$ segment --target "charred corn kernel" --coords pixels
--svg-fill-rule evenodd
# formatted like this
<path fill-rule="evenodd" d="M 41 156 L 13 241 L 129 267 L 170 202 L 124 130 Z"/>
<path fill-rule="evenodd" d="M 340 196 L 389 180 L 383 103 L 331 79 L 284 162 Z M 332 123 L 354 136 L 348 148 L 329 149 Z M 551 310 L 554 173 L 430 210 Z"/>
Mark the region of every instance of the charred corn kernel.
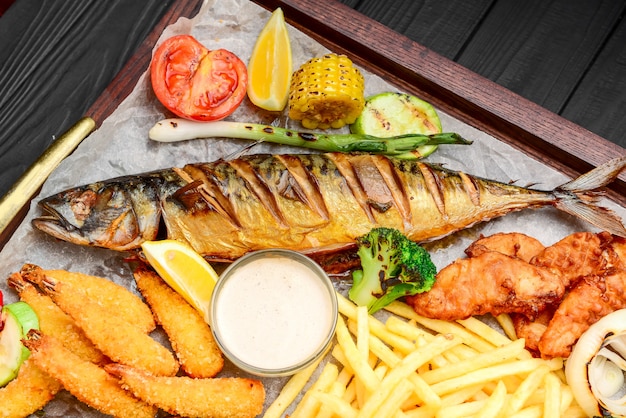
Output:
<path fill-rule="evenodd" d="M 300 120 L 304 128 L 315 129 L 340 128 L 355 121 L 363 109 L 365 101 L 364 96 L 364 80 L 362 75 L 349 58 L 343 55 L 328 54 L 321 57 L 313 58 L 304 64 L 293 74 L 290 87 L 289 102 L 289 117 L 294 120 Z"/>

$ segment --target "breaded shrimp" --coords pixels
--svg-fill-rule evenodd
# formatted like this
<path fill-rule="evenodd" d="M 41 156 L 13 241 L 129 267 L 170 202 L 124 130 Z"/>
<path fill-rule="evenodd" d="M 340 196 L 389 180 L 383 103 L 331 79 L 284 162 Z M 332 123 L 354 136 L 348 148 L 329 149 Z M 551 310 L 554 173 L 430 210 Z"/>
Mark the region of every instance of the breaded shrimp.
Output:
<path fill-rule="evenodd" d="M 37 331 L 30 330 L 24 343 L 31 351 L 31 358 L 40 368 L 63 384 L 63 387 L 79 400 L 103 413 L 119 417 L 154 417 L 157 412 L 156 408 L 134 397 L 120 386 L 119 381 L 100 367 L 77 356 L 65 348 L 56 338 L 44 335 Z"/>
<path fill-rule="evenodd" d="M 47 293 L 60 308 L 69 315 L 95 345 L 99 349 L 113 361 L 138 367 L 149 371 L 157 375 L 175 375 L 179 369 L 179 365 L 172 352 L 122 317 L 118 316 L 116 312 L 102 306 L 80 292 L 74 293 L 74 287 L 63 282 L 57 282 L 52 277 L 46 276 L 41 283 L 42 290 Z"/>
<path fill-rule="evenodd" d="M 262 412 L 265 396 L 265 389 L 260 381 L 244 378 L 219 378 L 197 379 L 189 377 L 159 377 L 153 376 L 147 372 L 128 366 L 113 363 L 105 366 L 105 370 L 121 379 L 122 385 L 139 398 L 162 409 L 171 414 L 182 416 L 224 418 L 254 417 Z"/>
<path fill-rule="evenodd" d="M 202 315 L 161 279 L 157 273 L 144 267 L 140 267 L 133 273 L 139 290 L 151 307 L 157 321 L 165 331 L 185 373 L 192 377 L 199 378 L 213 377 L 222 370 L 224 363 L 222 354 L 216 343 L 209 327 Z"/>
<path fill-rule="evenodd" d="M 39 292 L 37 288 L 30 283 L 24 280 L 22 276 L 18 273 L 13 273 L 7 280 L 9 286 L 16 290 L 21 300 L 29 304 L 36 313 L 39 319 L 39 328 L 42 333 L 53 336 L 63 343 L 65 347 L 82 358 L 97 364 L 102 364 L 108 361 L 107 357 L 89 340 L 82 330 L 77 326 L 72 318 L 64 312 L 54 303 L 50 297 Z"/>
<path fill-rule="evenodd" d="M 49 375 L 38 367 L 33 360 L 28 359 L 21 366 L 16 378 L 0 389 L 0 417 L 7 418 L 16 418 L 29 416 L 44 407 L 62 388 L 61 383 Z"/>
<path fill-rule="evenodd" d="M 41 287 L 41 283 L 45 277 L 50 277 L 56 282 L 61 282 L 74 293 L 82 293 L 91 299 L 97 301 L 102 306 L 117 316 L 125 318 L 145 333 L 153 331 L 156 327 L 154 319 L 148 306 L 142 301 L 140 297 L 124 287 L 104 278 L 81 273 L 62 270 L 46 270 L 32 264 L 25 264 L 21 269 L 20 273 L 24 279 Z"/>

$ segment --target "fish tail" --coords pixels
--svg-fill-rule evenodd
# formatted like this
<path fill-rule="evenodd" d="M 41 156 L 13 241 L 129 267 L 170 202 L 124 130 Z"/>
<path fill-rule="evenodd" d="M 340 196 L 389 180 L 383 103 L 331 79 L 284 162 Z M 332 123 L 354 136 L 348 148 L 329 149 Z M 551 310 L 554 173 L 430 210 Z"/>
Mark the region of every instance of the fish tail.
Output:
<path fill-rule="evenodd" d="M 561 190 L 575 192 L 587 192 L 607 185 L 613 181 L 621 172 L 626 166 L 626 156 L 613 159 L 578 177 L 560 186 L 558 189 Z"/>
<path fill-rule="evenodd" d="M 596 205 L 597 197 L 604 192 L 597 190 L 609 184 L 626 168 L 626 157 L 621 157 L 609 161 L 582 175 L 556 188 L 554 192 L 556 199 L 555 205 L 558 209 L 582 219 L 603 230 L 622 237 L 626 237 L 626 228 L 617 214 L 610 209 Z"/>

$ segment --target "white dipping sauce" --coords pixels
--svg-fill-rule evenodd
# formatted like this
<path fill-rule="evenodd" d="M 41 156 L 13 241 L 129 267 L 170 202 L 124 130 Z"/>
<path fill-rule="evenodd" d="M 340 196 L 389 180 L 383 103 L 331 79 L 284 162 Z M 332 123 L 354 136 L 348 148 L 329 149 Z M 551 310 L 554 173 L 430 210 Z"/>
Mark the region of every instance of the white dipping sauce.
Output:
<path fill-rule="evenodd" d="M 324 348 L 334 330 L 336 311 L 333 306 L 334 292 L 323 280 L 319 273 L 309 266 L 286 256 L 273 254 L 250 260 L 230 269 L 220 286 L 216 287 L 217 294 L 213 298 L 213 325 L 218 340 L 228 357 L 234 357 L 241 362 L 258 369 L 284 369 L 293 367 L 310 358 Z"/>

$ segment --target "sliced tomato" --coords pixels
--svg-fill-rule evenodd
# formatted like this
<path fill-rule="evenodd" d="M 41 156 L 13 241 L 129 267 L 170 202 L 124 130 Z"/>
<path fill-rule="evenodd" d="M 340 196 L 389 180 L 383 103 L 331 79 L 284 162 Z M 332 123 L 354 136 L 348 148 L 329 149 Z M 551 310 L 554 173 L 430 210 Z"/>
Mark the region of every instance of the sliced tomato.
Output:
<path fill-rule="evenodd" d="M 246 95 L 248 79 L 246 65 L 235 54 L 223 49 L 209 50 L 190 35 L 178 35 L 165 40 L 155 51 L 151 65 L 151 80 L 153 89 L 159 101 L 172 112 L 180 117 L 194 120 L 207 121 L 222 119 L 231 114 L 241 103 Z"/>

